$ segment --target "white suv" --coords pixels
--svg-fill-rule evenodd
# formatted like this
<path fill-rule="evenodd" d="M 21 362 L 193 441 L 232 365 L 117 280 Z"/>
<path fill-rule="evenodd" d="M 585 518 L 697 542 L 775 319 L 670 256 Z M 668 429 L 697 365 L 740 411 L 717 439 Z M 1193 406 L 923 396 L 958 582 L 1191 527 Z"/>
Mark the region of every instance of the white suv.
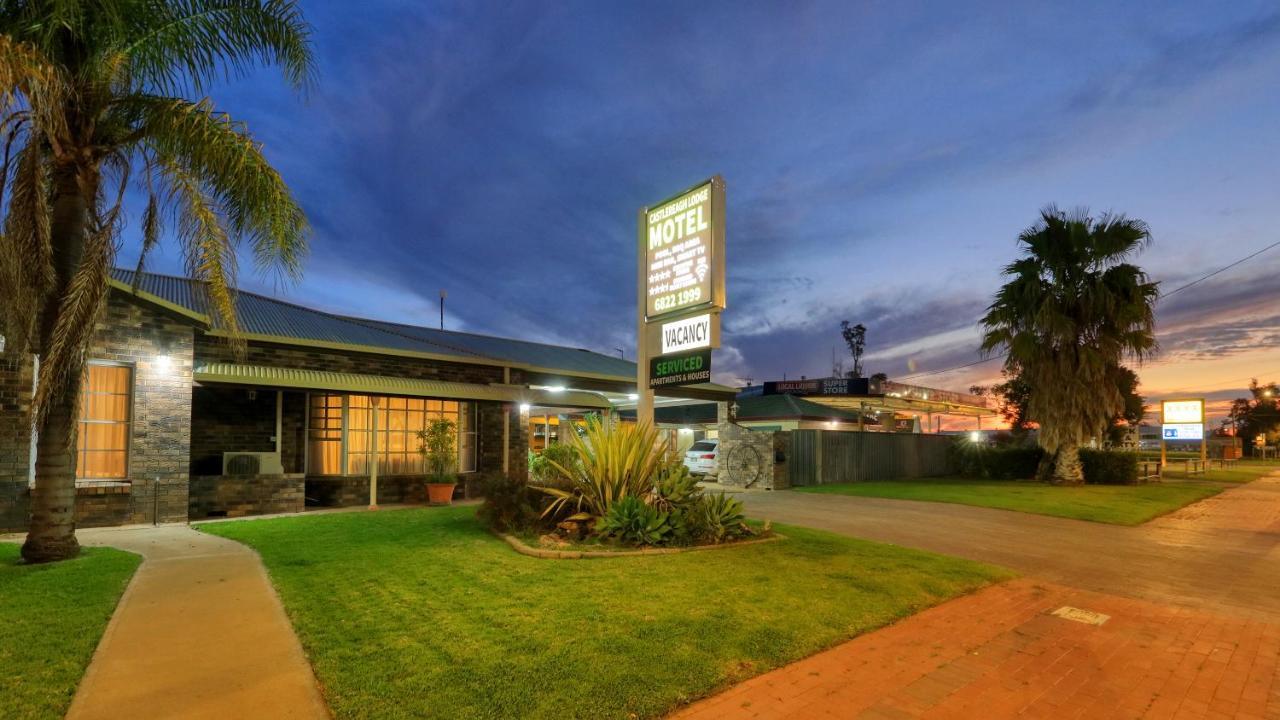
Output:
<path fill-rule="evenodd" d="M 694 443 L 685 453 L 683 463 L 690 473 L 696 475 L 702 475 L 715 474 L 718 466 L 718 440 L 712 439 L 705 439 Z"/>

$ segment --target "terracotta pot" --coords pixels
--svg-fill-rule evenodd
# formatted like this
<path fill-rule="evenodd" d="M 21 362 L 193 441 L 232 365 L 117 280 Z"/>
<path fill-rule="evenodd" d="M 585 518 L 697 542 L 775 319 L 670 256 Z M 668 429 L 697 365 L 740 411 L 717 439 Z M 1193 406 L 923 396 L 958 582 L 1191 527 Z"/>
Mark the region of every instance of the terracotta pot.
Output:
<path fill-rule="evenodd" d="M 439 483 L 427 482 L 426 486 L 429 504 L 434 505 L 451 505 L 452 499 L 456 483 Z"/>

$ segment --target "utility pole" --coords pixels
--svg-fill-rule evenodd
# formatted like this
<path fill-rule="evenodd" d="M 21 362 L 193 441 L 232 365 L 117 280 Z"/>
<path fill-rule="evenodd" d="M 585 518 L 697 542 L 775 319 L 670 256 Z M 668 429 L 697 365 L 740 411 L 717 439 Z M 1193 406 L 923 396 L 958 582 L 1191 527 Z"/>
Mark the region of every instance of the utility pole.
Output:
<path fill-rule="evenodd" d="M 447 296 L 447 292 L 444 288 L 439 291 L 439 302 L 440 324 L 440 329 L 444 331 L 444 310 L 445 300 Z"/>

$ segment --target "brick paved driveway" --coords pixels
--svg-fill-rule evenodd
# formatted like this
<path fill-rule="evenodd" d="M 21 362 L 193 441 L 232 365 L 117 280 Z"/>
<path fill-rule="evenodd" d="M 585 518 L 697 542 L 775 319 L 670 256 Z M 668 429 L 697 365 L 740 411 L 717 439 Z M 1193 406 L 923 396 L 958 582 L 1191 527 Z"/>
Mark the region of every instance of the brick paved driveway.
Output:
<path fill-rule="evenodd" d="M 1280 718 L 1280 477 L 1237 488 L 1134 529 L 954 505 L 784 493 L 746 496 L 753 515 L 1003 564 L 1020 570 L 1026 577 L 948 603 L 796 663 L 758 677 L 677 713 L 678 718 L 1012 718 Z M 1065 606 L 1109 616 L 1100 626 L 1051 614 Z"/>

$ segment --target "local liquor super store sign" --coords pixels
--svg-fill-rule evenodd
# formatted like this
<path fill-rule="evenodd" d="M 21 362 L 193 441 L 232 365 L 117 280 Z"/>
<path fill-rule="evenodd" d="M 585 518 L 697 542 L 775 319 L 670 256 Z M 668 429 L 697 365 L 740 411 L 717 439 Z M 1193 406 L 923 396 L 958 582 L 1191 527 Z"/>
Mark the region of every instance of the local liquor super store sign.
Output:
<path fill-rule="evenodd" d="M 719 346 L 719 314 L 724 305 L 724 184 L 717 176 L 648 209 L 642 209 L 640 220 L 640 248 L 642 295 L 639 309 L 641 388 L 702 382 L 710 380 L 710 349 Z"/>

